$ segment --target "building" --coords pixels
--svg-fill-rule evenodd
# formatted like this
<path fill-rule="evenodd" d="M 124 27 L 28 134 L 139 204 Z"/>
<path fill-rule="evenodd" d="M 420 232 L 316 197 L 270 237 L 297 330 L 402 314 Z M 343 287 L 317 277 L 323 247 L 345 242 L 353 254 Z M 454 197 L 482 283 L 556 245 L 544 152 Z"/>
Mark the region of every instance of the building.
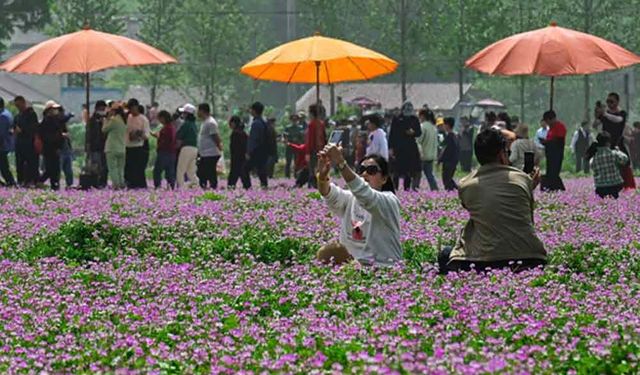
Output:
<path fill-rule="evenodd" d="M 417 108 L 421 107 L 426 104 L 432 109 L 444 113 L 453 113 L 459 102 L 459 87 L 457 83 L 413 83 L 407 85 L 407 99 Z M 334 98 L 341 98 L 345 103 L 357 98 L 366 98 L 381 105 L 382 109 L 400 108 L 402 104 L 401 95 L 401 85 L 397 83 L 346 83 L 334 85 Z M 314 85 L 296 101 L 296 110 L 307 110 L 310 105 L 316 102 L 316 89 Z M 327 109 L 331 100 L 331 89 L 327 86 L 320 86 L 320 98 Z M 471 84 L 464 84 L 463 91 L 465 96 L 471 88 Z"/>

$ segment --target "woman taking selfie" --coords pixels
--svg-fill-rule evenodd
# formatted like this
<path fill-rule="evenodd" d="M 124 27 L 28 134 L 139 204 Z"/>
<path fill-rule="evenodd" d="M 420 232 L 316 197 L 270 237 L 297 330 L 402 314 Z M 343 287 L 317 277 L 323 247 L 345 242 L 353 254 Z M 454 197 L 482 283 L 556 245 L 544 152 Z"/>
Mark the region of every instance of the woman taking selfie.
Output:
<path fill-rule="evenodd" d="M 403 258 L 400 242 L 400 203 L 394 192 L 393 184 L 389 176 L 387 160 L 378 155 L 367 155 L 357 168 L 358 175 L 349 167 L 343 157 L 341 148 L 329 143 L 318 155 L 318 188 L 332 212 L 341 217 L 341 225 L 339 243 L 326 245 L 317 252 L 317 259 L 325 263 L 341 264 L 355 260 L 364 265 L 389 265 Z M 348 186 L 348 190 L 342 189 L 330 182 L 329 174 L 333 165 L 337 167 Z"/>

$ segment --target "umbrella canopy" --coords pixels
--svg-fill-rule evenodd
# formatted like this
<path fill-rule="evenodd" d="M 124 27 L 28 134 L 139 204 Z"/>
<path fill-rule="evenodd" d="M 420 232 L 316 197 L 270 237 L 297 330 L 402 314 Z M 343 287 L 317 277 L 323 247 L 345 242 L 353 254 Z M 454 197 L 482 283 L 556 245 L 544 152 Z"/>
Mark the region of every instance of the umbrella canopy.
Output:
<path fill-rule="evenodd" d="M 618 69 L 630 66 L 640 62 L 639 56 L 611 42 L 592 35 L 561 27 L 553 23 L 548 27 L 513 35 L 490 45 L 467 60 L 465 64 L 468 68 L 492 75 L 538 75 L 552 77 L 551 106 L 553 102 L 553 87 L 554 77 L 569 75 L 583 75 Z"/>
<path fill-rule="evenodd" d="M 379 102 L 377 102 L 367 97 L 361 96 L 348 101 L 349 104 L 361 106 L 374 106 L 379 104 Z"/>
<path fill-rule="evenodd" d="M 496 100 L 487 98 L 479 101 L 478 102 L 474 104 L 479 107 L 490 107 L 505 108 L 506 106 L 502 103 Z"/>
<path fill-rule="evenodd" d="M 264 53 L 242 67 L 240 72 L 255 79 L 292 83 L 315 83 L 317 100 L 319 103 L 319 84 L 329 84 L 348 81 L 368 80 L 378 76 L 391 73 L 396 70 L 398 63 L 384 55 L 346 41 L 314 35 L 316 36 L 301 39 L 284 44 Z"/>
<path fill-rule="evenodd" d="M 88 29 L 83 30 L 51 39 L 34 46 L 10 58 L 0 65 L 0 70 L 17 73 L 38 74 L 60 74 L 79 73 L 84 74 L 116 67 L 176 63 L 176 59 L 155 48 L 138 41 L 124 37 Z"/>

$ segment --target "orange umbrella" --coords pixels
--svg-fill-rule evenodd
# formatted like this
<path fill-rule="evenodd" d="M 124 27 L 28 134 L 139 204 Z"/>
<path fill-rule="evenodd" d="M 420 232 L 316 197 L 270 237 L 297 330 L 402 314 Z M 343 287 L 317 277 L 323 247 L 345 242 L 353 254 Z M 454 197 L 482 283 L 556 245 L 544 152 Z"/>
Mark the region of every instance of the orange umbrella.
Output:
<path fill-rule="evenodd" d="M 32 74 L 61 74 L 78 73 L 85 74 L 86 90 L 86 103 L 89 110 L 89 73 L 116 67 L 176 63 L 176 59 L 167 54 L 141 42 L 120 36 L 97 31 L 85 27 L 83 30 L 51 39 L 34 46 L 12 57 L 0 65 L 0 69 L 9 72 Z"/>
<path fill-rule="evenodd" d="M 490 45 L 467 60 L 465 65 L 470 68 L 491 75 L 538 75 L 551 77 L 551 88 L 550 105 L 553 109 L 554 81 L 556 76 L 573 75 L 583 75 L 618 69 L 640 63 L 640 56 L 633 53 L 611 42 L 595 36 L 569 29 L 560 27 L 553 23 L 548 27 L 514 35 Z"/>
<path fill-rule="evenodd" d="M 349 42 L 337 39 L 324 37 L 317 35 L 301 39 L 284 44 L 264 53 L 242 67 L 240 72 L 255 79 L 292 83 L 316 83 L 317 104 L 319 100 L 319 83 L 328 84 L 347 81 L 368 80 L 378 76 L 394 72 L 399 64 L 395 61 L 381 54 Z"/>

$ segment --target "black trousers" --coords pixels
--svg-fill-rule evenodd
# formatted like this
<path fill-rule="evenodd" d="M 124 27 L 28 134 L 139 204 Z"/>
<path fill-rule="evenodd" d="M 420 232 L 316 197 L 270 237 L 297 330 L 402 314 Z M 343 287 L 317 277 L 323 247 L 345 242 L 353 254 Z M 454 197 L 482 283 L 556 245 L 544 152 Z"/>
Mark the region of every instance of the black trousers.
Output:
<path fill-rule="evenodd" d="M 44 182 L 49 179 L 52 190 L 59 190 L 61 169 L 60 161 L 59 150 L 44 150 L 43 155 L 44 162 L 45 166 L 45 172 L 41 179 L 41 182 Z"/>
<path fill-rule="evenodd" d="M 589 161 L 585 156 L 584 158 L 585 152 L 587 150 L 576 150 L 576 156 L 575 154 L 576 162 L 576 173 L 580 173 L 583 169 L 585 173 L 589 173 L 590 171 L 590 166 Z"/>
<path fill-rule="evenodd" d="M 289 147 L 287 147 L 285 153 L 285 159 L 286 159 L 284 172 L 286 178 L 290 178 L 291 174 L 291 166 L 294 161 L 295 157 L 295 151 Z"/>
<path fill-rule="evenodd" d="M 611 197 L 618 200 L 620 191 L 623 189 L 623 185 L 617 185 L 615 186 L 601 187 L 597 187 L 596 189 L 596 193 L 600 198 Z"/>
<path fill-rule="evenodd" d="M 200 157 L 198 161 L 197 175 L 198 175 L 201 188 L 205 189 L 209 186 L 213 189 L 217 189 L 218 183 L 217 164 L 221 156 L 214 156 L 212 157 Z"/>
<path fill-rule="evenodd" d="M 444 247 L 438 255 L 438 259 L 439 273 L 443 275 L 449 272 L 469 271 L 474 270 L 479 273 L 487 271 L 487 269 L 500 269 L 509 268 L 512 272 L 516 273 L 546 265 L 546 261 L 539 259 L 517 259 L 485 262 L 473 261 L 450 261 L 450 255 L 452 251 L 452 247 Z"/>
<path fill-rule="evenodd" d="M 15 182 L 14 178 L 10 170 L 8 159 L 8 151 L 0 151 L 0 174 L 1 174 L 5 184 L 8 186 L 14 186 Z"/>
<path fill-rule="evenodd" d="M 444 162 L 442 166 L 442 177 L 444 188 L 448 191 L 457 190 L 458 187 L 456 183 L 453 178 L 454 176 L 457 165 L 457 163 L 448 162 Z"/>
<path fill-rule="evenodd" d="M 473 150 L 461 150 L 460 153 L 460 161 L 461 167 L 464 172 L 470 172 L 472 167 Z"/>
<path fill-rule="evenodd" d="M 396 189 L 399 190 L 399 186 L 400 178 L 404 179 L 403 180 L 403 187 L 406 192 L 413 188 L 417 190 L 416 184 L 412 185 L 412 181 L 414 181 L 420 177 L 419 173 L 414 173 L 404 172 L 400 174 L 393 174 L 393 183 Z"/>
<path fill-rule="evenodd" d="M 147 183 L 145 174 L 147 158 L 148 158 L 148 151 L 145 150 L 143 146 L 138 147 L 126 147 L 125 164 L 125 180 L 128 188 L 147 188 Z"/>
<path fill-rule="evenodd" d="M 259 157 L 261 156 L 252 156 L 246 164 L 246 172 L 248 175 L 251 171 L 255 170 L 258 176 L 260 181 L 261 187 L 266 188 L 268 187 L 268 183 L 267 156 Z"/>
<path fill-rule="evenodd" d="M 36 153 L 32 143 L 28 144 L 22 144 L 18 143 L 16 146 L 16 168 L 18 184 L 23 186 L 28 185 L 35 185 L 38 181 L 38 177 L 39 173 L 38 168 L 38 156 Z"/>
<path fill-rule="evenodd" d="M 251 182 L 249 172 L 246 167 L 246 161 L 240 161 L 232 160 L 230 170 L 228 177 L 228 187 L 235 187 L 238 179 L 241 179 L 244 188 L 248 190 L 251 186 Z"/>

